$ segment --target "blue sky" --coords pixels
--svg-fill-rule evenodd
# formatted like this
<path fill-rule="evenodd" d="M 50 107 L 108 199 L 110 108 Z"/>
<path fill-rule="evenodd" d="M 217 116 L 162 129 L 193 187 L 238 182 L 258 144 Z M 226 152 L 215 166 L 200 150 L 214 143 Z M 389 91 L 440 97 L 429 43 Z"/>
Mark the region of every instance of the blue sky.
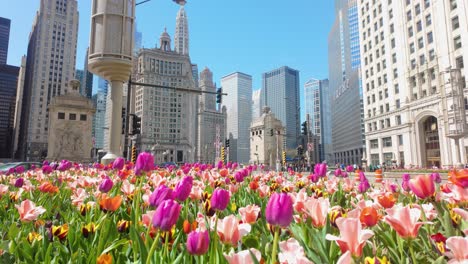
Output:
<path fill-rule="evenodd" d="M 197 63 L 201 72 L 206 65 L 213 73 L 215 82 L 220 83 L 220 78 L 232 72 L 238 71 L 253 75 L 253 90 L 261 89 L 261 74 L 285 65 L 300 71 L 301 95 L 303 95 L 303 84 L 310 78 L 324 79 L 328 77 L 328 51 L 327 44 L 328 34 L 334 19 L 334 0 L 298 0 L 294 1 L 278 0 L 234 0 L 230 1 L 208 0 L 189 0 L 185 8 L 189 19 L 190 47 L 190 56 L 193 63 Z M 35 14 L 39 7 L 40 0 L 0 0 L 0 16 L 12 20 L 8 58 L 8 64 L 19 65 L 22 55 L 26 54 L 29 34 Z M 179 7 L 170 0 L 153 0 L 136 7 L 138 31 L 143 32 L 143 46 L 147 48 L 154 47 L 165 27 L 172 38 L 175 28 L 175 18 Z M 89 39 L 91 0 L 78 0 L 80 14 L 77 57 L 77 69 L 83 69 L 84 58 Z M 302 101 L 301 110 L 303 118 L 304 106 Z"/>

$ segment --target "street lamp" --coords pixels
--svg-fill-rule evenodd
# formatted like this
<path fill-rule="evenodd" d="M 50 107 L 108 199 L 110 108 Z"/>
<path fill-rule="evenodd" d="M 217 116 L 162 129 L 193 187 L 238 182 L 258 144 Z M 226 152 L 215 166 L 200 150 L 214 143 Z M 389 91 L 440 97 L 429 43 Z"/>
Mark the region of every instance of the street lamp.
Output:
<path fill-rule="evenodd" d="M 122 107 L 123 83 L 128 80 L 132 70 L 134 25 L 135 15 L 135 0 L 117 0 L 111 1 L 93 0 L 92 5 L 92 16 L 88 62 L 88 67 L 89 71 L 107 80 L 111 83 L 110 110 L 111 116 L 109 130 L 109 151 L 102 159 L 103 164 L 108 164 L 121 155 L 121 151 L 120 147 L 122 120 L 121 115 Z"/>

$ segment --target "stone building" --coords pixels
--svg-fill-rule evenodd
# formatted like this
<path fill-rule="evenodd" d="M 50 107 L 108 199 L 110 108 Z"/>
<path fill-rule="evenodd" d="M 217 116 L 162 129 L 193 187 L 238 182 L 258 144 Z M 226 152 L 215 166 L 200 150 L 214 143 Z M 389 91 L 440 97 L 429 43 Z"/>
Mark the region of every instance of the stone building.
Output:
<path fill-rule="evenodd" d="M 280 167 L 281 159 L 281 154 L 283 150 L 285 136 L 285 129 L 280 120 L 276 118 L 269 107 L 264 107 L 262 115 L 251 123 L 250 130 L 250 161 L 251 163 L 268 165 L 271 168 L 277 168 L 277 161 Z"/>
<path fill-rule="evenodd" d="M 47 159 L 56 161 L 65 159 L 77 162 L 91 162 L 92 138 L 92 122 L 95 111 L 92 100 L 80 94 L 79 89 L 80 82 L 73 79 L 70 83 L 71 91 L 64 95 L 57 96 L 52 99 L 49 108 L 49 112 L 50 116 L 49 121 L 48 150 Z"/>

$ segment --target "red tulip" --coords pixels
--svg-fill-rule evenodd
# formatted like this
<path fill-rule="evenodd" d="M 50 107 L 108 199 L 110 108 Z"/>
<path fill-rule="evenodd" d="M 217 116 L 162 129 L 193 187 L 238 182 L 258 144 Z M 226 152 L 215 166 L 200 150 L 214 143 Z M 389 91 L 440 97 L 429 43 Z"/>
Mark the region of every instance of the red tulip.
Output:
<path fill-rule="evenodd" d="M 376 225 L 378 223 L 379 219 L 379 215 L 376 209 L 372 207 L 366 207 L 361 211 L 360 218 L 361 223 L 368 227 L 372 227 Z"/>

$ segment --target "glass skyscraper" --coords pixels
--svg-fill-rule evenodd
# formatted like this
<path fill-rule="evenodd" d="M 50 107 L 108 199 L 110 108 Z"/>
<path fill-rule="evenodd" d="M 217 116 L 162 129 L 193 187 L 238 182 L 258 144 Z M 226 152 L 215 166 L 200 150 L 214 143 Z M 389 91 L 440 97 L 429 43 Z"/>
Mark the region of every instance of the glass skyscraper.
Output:
<path fill-rule="evenodd" d="M 250 127 L 252 119 L 252 76 L 238 72 L 236 72 L 222 77 L 221 82 L 223 93 L 227 93 L 229 96 L 223 96 L 222 106 L 226 106 L 227 112 L 227 125 L 226 136 L 230 141 L 230 160 L 233 161 L 243 163 L 248 163 L 250 159 Z"/>
<path fill-rule="evenodd" d="M 0 17 L 0 65 L 6 64 L 7 63 L 7 59 L 9 40 L 10 25 L 11 21 L 10 20 L 2 17 Z"/>
<path fill-rule="evenodd" d="M 332 162 L 344 164 L 360 164 L 363 156 L 364 148 L 363 104 L 361 83 L 359 33 L 357 0 L 335 0 L 335 13 L 336 17 L 330 33 L 328 42 L 329 50 L 329 82 L 331 102 L 332 130 L 333 154 Z"/>
<path fill-rule="evenodd" d="M 308 113 L 311 121 L 310 128 L 313 134 L 319 138 L 320 145 L 319 152 L 319 158 L 320 162 L 331 159 L 332 153 L 331 113 L 329 91 L 329 83 L 328 79 L 323 80 L 311 79 L 304 84 L 306 117 Z"/>
<path fill-rule="evenodd" d="M 295 149 L 298 145 L 300 134 L 300 108 L 299 85 L 299 71 L 283 66 L 283 67 L 273 70 L 262 75 L 262 88 L 260 102 L 260 109 L 262 109 L 266 106 L 268 106 L 278 119 L 281 120 L 283 126 L 285 126 L 286 138 L 286 149 Z"/>

